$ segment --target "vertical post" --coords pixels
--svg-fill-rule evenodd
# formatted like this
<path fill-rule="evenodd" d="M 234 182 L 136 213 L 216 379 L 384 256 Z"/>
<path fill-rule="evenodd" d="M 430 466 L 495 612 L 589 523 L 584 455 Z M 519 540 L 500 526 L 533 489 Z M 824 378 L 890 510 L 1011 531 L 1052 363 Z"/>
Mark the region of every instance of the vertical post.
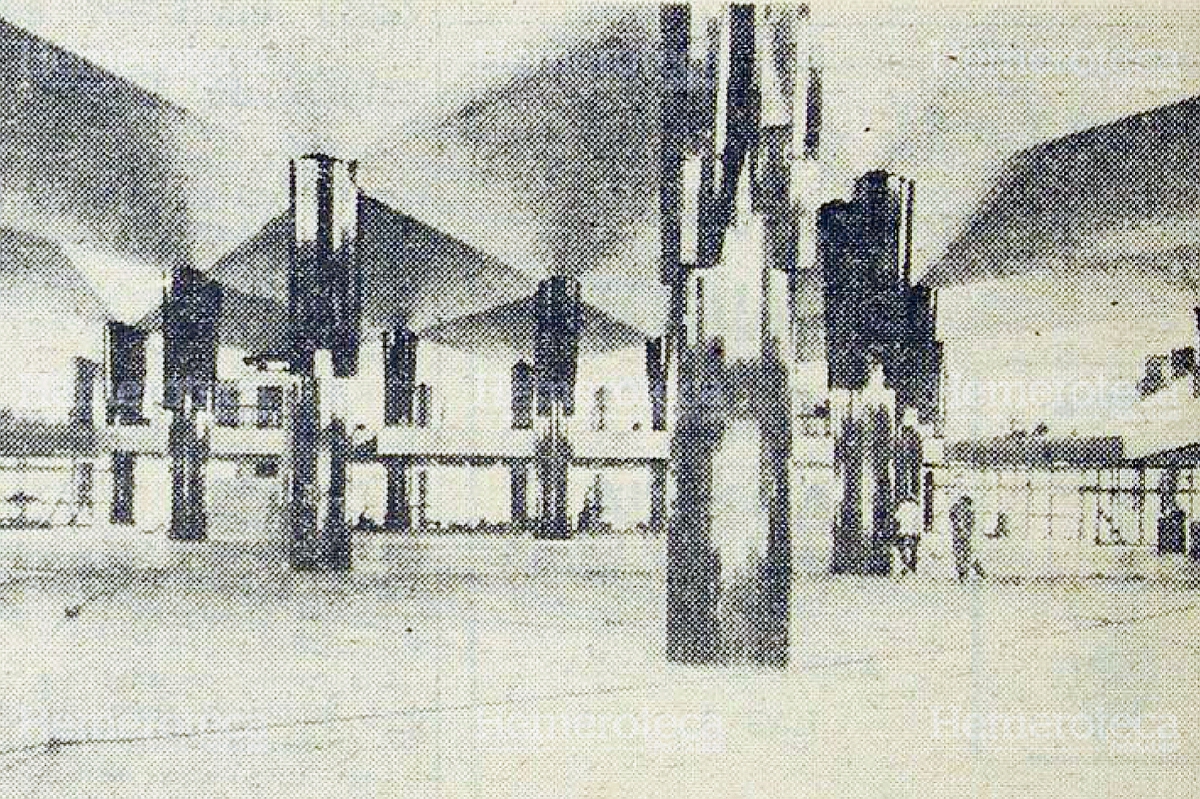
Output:
<path fill-rule="evenodd" d="M 936 298 L 931 290 L 910 284 L 913 182 L 876 170 L 857 179 L 852 200 L 826 203 L 819 212 L 817 250 L 825 285 L 825 317 L 828 375 L 835 440 L 835 473 L 841 489 L 840 510 L 833 524 L 832 571 L 886 575 L 891 570 L 889 540 L 894 529 L 897 498 L 910 492 L 908 482 L 893 486 L 898 420 L 911 411 L 910 444 L 920 450 L 920 436 L 915 427 L 917 421 L 934 429 L 939 425 L 942 346 L 936 339 Z M 865 472 L 859 462 L 864 445 L 870 457 Z"/>
<path fill-rule="evenodd" d="M 569 441 L 568 420 L 574 413 L 574 399 L 580 334 L 582 329 L 581 286 L 577 280 L 557 276 L 546 279 L 539 284 L 535 299 L 535 365 L 537 425 L 538 429 L 537 470 L 541 487 L 541 519 L 536 535 L 541 538 L 564 539 L 571 536 L 568 502 L 569 465 L 572 455 Z"/>
<path fill-rule="evenodd" d="M 811 234 L 811 224 L 791 199 L 794 165 L 791 150 L 796 120 L 793 93 L 806 74 L 808 54 L 798 48 L 798 34 L 807 21 L 807 11 L 736 5 L 725 9 L 708 58 L 715 68 L 716 97 L 707 98 L 716 110 L 711 150 L 701 153 L 696 264 L 678 264 L 684 308 L 679 341 L 677 421 L 671 446 L 677 486 L 668 535 L 668 658 L 692 662 L 733 659 L 780 666 L 787 661 L 791 561 L 790 514 L 792 330 L 787 276 L 795 267 L 797 239 Z M 665 86 L 686 85 L 690 23 L 686 6 L 666 6 L 661 16 Z M 680 98 L 669 89 L 663 96 L 664 148 L 674 148 L 677 158 L 688 145 L 673 121 Z M 678 240 L 663 242 L 664 261 L 684 251 Z M 678 202 L 686 209 L 692 198 L 683 195 Z M 680 179 L 663 190 L 679 191 Z"/>
<path fill-rule="evenodd" d="M 534 367 L 521 359 L 513 366 L 511 404 L 512 420 L 511 425 L 513 430 L 527 430 L 533 428 L 533 404 L 535 388 L 535 376 Z M 527 461 L 522 459 L 510 463 L 510 519 L 513 527 L 519 529 L 524 528 L 529 523 L 528 506 L 528 487 L 529 465 Z"/>
<path fill-rule="evenodd" d="M 93 508 L 94 463 L 89 458 L 74 461 L 72 465 L 72 480 L 73 504 L 72 515 L 68 523 L 71 526 L 91 523 Z"/>
<path fill-rule="evenodd" d="M 651 415 L 651 429 L 657 433 L 667 430 L 667 370 L 666 349 L 662 338 L 653 338 L 646 341 L 646 366 Z M 653 534 L 660 534 L 665 530 L 667 514 L 667 497 L 668 461 L 656 460 L 650 463 L 650 503 L 649 528 Z"/>
<path fill-rule="evenodd" d="M 298 374 L 289 394 L 288 413 L 288 449 L 290 454 L 288 520 L 290 535 L 290 557 L 293 568 L 310 569 L 317 565 L 315 542 L 318 536 L 320 516 L 319 511 L 320 489 L 318 474 L 320 443 L 320 421 L 318 403 L 318 385 L 314 376 Z"/>
<path fill-rule="evenodd" d="M 95 400 L 95 381 L 100 368 L 96 362 L 78 356 L 75 360 L 75 381 L 74 402 L 70 417 L 72 426 L 81 430 L 94 430 L 95 424 L 94 404 Z"/>
<path fill-rule="evenodd" d="M 412 426 L 415 420 L 417 335 L 401 324 L 390 334 L 384 333 L 384 424 L 390 426 Z M 385 527 L 392 529 L 412 530 L 412 518 L 408 487 L 410 482 L 411 458 L 388 458 L 385 463 L 387 473 Z"/>
<path fill-rule="evenodd" d="M 350 527 L 346 517 L 346 500 L 351 443 L 343 418 L 334 415 L 329 425 L 329 479 L 328 504 L 325 523 L 319 552 L 320 564 L 326 569 L 343 570 L 351 567 L 351 550 Z"/>
<path fill-rule="evenodd" d="M 137 456 L 133 452 L 114 451 L 111 456 L 112 498 L 110 509 L 110 523 L 118 525 L 131 525 L 135 524 L 134 511 L 134 498 L 135 486 L 134 475 Z"/>
<path fill-rule="evenodd" d="M 935 488 L 934 475 L 932 470 L 928 470 L 924 473 L 923 490 L 923 535 L 929 535 L 932 533 L 935 519 L 936 508 L 935 503 Z"/>
<path fill-rule="evenodd" d="M 175 271 L 170 292 L 163 302 L 163 344 L 164 406 L 170 409 L 171 419 L 168 436 L 172 491 L 171 515 L 169 537 L 176 540 L 200 541 L 207 537 L 207 518 L 204 493 L 209 446 L 208 433 L 209 407 L 213 400 L 217 371 L 218 332 L 221 303 L 220 285 L 206 279 L 194 270 L 184 267 Z"/>
<path fill-rule="evenodd" d="M 417 524 L 418 528 L 422 529 L 426 527 L 428 522 L 427 518 L 428 500 L 428 472 L 423 469 L 418 471 L 417 478 Z"/>
<path fill-rule="evenodd" d="M 1137 515 L 1138 535 L 1137 541 L 1138 545 L 1143 545 L 1145 538 L 1145 519 L 1146 505 L 1145 501 L 1146 493 L 1146 471 L 1144 466 L 1139 465 L 1137 474 L 1138 474 L 1137 488 L 1135 496 L 1135 507 Z"/>
<path fill-rule="evenodd" d="M 82 453 L 90 453 L 95 445 L 95 382 L 100 369 L 96 362 L 78 356 L 75 360 L 75 390 L 74 403 L 70 417 L 70 428 L 77 455 L 72 459 L 72 514 L 68 524 L 73 526 L 91 520 L 93 505 L 93 476 L 94 464 L 90 456 Z"/>
<path fill-rule="evenodd" d="M 146 333 L 138 328 L 113 321 L 106 326 L 106 359 L 110 384 L 105 418 L 110 425 L 138 425 L 147 423 L 142 412 L 146 374 Z M 110 523 L 120 525 L 131 525 L 135 524 L 134 505 L 136 455 L 132 452 L 114 451 L 111 456 L 112 498 L 110 509 Z"/>
<path fill-rule="evenodd" d="M 667 516 L 667 501 L 669 466 L 669 461 L 657 460 L 650 464 L 650 511 L 648 523 L 649 529 L 655 535 L 661 534 L 666 530 Z"/>
<path fill-rule="evenodd" d="M 361 307 L 361 278 L 357 254 L 359 192 L 355 183 L 356 164 L 314 153 L 292 163 L 290 184 L 292 232 L 289 260 L 289 339 L 294 380 L 289 424 L 290 474 L 288 497 L 292 566 L 299 569 L 342 570 L 351 566 L 351 535 L 344 511 L 351 445 L 347 431 L 345 408 L 340 405 L 340 382 L 357 372 Z"/>
<path fill-rule="evenodd" d="M 522 460 L 510 464 L 510 515 L 511 525 L 516 529 L 524 528 L 528 523 L 528 464 Z"/>
<path fill-rule="evenodd" d="M 408 458 L 389 458 L 385 461 L 386 477 L 386 503 L 384 524 L 386 528 L 406 531 L 412 529 L 412 516 L 408 490 L 410 463 Z"/>
<path fill-rule="evenodd" d="M 108 323 L 106 330 L 108 371 L 110 382 L 106 417 L 108 424 L 129 425 L 139 425 L 147 423 L 143 413 L 143 407 L 146 376 L 146 332 L 136 327 L 113 321 Z"/>

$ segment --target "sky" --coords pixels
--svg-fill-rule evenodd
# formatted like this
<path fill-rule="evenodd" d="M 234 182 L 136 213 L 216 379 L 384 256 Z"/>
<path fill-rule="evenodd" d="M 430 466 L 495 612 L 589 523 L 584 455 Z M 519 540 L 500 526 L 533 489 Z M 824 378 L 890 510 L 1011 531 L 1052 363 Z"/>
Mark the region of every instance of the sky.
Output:
<path fill-rule="evenodd" d="M 4 48 L 6 124 L 18 156 L 0 191 L 0 227 L 40 232 L 77 265 L 112 315 L 135 320 L 158 300 L 164 271 L 180 260 L 205 268 L 285 208 L 287 160 L 315 148 L 360 161 L 360 183 L 383 201 L 480 248 L 533 278 L 560 271 L 581 274 L 589 299 L 630 324 L 651 328 L 661 323 L 663 293 L 654 280 L 656 213 L 653 85 L 656 6 L 595 7 L 581 2 L 545 4 L 532 9 L 506 2 L 377 3 L 304 0 L 112 2 L 0 0 Z M 916 274 L 933 271 L 1014 152 L 1053 138 L 1200 94 L 1200 14 L 1143 2 L 1141 11 L 1090 10 L 1072 3 L 1026 2 L 1020 8 L 962 2 L 948 9 L 907 1 L 872 7 L 851 2 L 811 4 L 825 100 L 819 198 L 846 196 L 857 173 L 885 167 L 917 180 Z M 1131 353 L 1118 359 L 1122 371 L 1137 371 L 1133 349 L 1192 343 L 1189 294 L 1147 275 L 1116 285 L 1102 273 L 1048 284 L 1033 263 L 1013 265 L 1011 278 L 942 289 L 942 324 L 949 362 L 970 378 L 1019 374 L 1027 381 L 1073 373 L 1097 332 L 1112 328 L 1112 307 L 1140 309 L 1123 322 Z M 1004 315 L 1012 307 L 1036 308 L 1058 322 L 1052 336 L 1016 335 Z M 1014 422 L 1010 413 L 956 413 L 965 434 L 1002 430 Z M 96 96 L 94 81 L 62 81 L 63 74 L 104 77 L 111 90 Z M 0 403 L 23 394 L 20 386 L 0 389 Z M 57 47 L 31 46 L 24 29 Z M 1103 303 L 1118 288 L 1118 307 Z"/>

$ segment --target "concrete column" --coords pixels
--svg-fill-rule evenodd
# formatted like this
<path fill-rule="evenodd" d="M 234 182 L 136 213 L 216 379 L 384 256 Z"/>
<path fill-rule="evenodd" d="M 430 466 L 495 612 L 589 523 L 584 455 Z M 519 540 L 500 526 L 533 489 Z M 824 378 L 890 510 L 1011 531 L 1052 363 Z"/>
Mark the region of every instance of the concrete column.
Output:
<path fill-rule="evenodd" d="M 390 426 L 411 426 L 414 421 L 418 337 L 404 325 L 399 325 L 392 333 L 384 333 L 384 424 Z"/>
<path fill-rule="evenodd" d="M 106 330 L 107 348 L 107 365 L 110 382 L 106 416 L 108 424 L 129 425 L 146 424 L 143 408 L 147 369 L 146 360 L 146 332 L 136 327 L 113 321 L 108 323 Z"/>
<path fill-rule="evenodd" d="M 100 372 L 100 364 L 78 356 L 75 360 L 75 388 L 74 403 L 70 416 L 71 434 L 78 452 L 92 452 L 96 445 L 95 402 L 95 381 Z M 72 513 L 69 521 L 70 525 L 90 523 L 93 511 L 94 463 L 90 457 L 72 459 Z"/>
<path fill-rule="evenodd" d="M 564 539 L 571 535 L 568 501 L 569 468 L 572 455 L 569 439 L 569 419 L 573 416 L 579 342 L 582 326 L 581 287 L 577 280 L 561 277 L 553 277 L 540 282 L 535 299 L 535 368 L 536 389 L 537 471 L 541 488 L 541 516 L 536 535 L 541 538 Z"/>
<path fill-rule="evenodd" d="M 922 447 L 917 421 L 935 427 L 938 423 L 942 348 L 936 337 L 936 297 L 926 288 L 911 285 L 913 182 L 885 172 L 868 172 L 856 181 L 852 200 L 830 202 L 821 207 L 819 257 L 826 286 L 825 308 L 829 385 L 838 402 L 831 401 L 831 419 L 835 442 L 835 470 L 841 491 L 837 517 L 833 522 L 832 571 L 836 573 L 887 574 L 891 569 L 890 537 L 894 532 L 898 499 L 919 496 Z"/>
<path fill-rule="evenodd" d="M 328 569 L 343 570 L 351 567 L 351 538 L 350 527 L 347 519 L 346 502 L 348 482 L 348 468 L 351 451 L 351 443 L 343 418 L 334 416 L 328 427 L 329 441 L 329 470 L 326 518 L 318 551 L 321 566 Z"/>
<path fill-rule="evenodd" d="M 511 374 L 511 425 L 513 430 L 527 430 L 533 428 L 533 415 L 535 387 L 535 370 L 527 361 L 519 360 L 514 364 Z M 510 523 L 516 528 L 523 528 L 529 523 L 528 504 L 528 487 L 529 463 L 523 460 L 510 463 Z"/>
<path fill-rule="evenodd" d="M 168 431 L 172 494 L 169 537 L 176 540 L 201 541 L 207 537 L 207 516 L 205 504 L 205 480 L 209 449 L 209 443 L 205 412 L 196 408 L 189 392 L 182 399 L 182 407 L 172 411 L 171 425 Z"/>
<path fill-rule="evenodd" d="M 646 341 L 646 360 L 647 382 L 651 413 L 650 424 L 651 430 L 658 432 L 667 430 L 667 385 L 668 365 L 666 347 L 662 338 L 653 338 Z M 649 529 L 656 535 L 666 530 L 669 464 L 664 461 L 655 461 L 651 465 Z"/>
<path fill-rule="evenodd" d="M 409 495 L 410 463 L 409 458 L 388 458 L 385 463 L 387 477 L 386 492 L 386 507 L 384 524 L 388 529 L 403 530 L 412 530 L 412 512 Z"/>
<path fill-rule="evenodd" d="M 75 367 L 75 383 L 74 402 L 70 417 L 71 425 L 77 429 L 91 431 L 95 429 L 95 386 L 96 378 L 100 371 L 99 364 L 86 358 L 76 357 L 74 361 Z"/>
<path fill-rule="evenodd" d="M 83 524 L 90 524 L 93 517 L 94 464 L 91 458 L 72 461 L 72 514 L 68 524 L 72 526 Z"/>
<path fill-rule="evenodd" d="M 834 458 L 835 476 L 841 488 L 838 515 L 834 525 L 831 571 L 835 573 L 873 574 L 889 574 L 891 570 L 891 550 L 888 541 L 895 515 L 896 498 L 893 482 L 893 470 L 896 462 L 892 423 L 895 412 L 895 394 L 884 386 L 882 368 L 877 366 L 872 369 L 867 385 L 863 390 L 840 394 L 835 411 L 835 441 Z"/>
<path fill-rule="evenodd" d="M 537 447 L 537 472 L 541 489 L 541 502 L 539 524 L 535 535 L 540 538 L 555 539 L 571 538 L 572 528 L 568 510 L 569 466 L 571 455 L 570 447 L 562 418 L 554 413 L 546 425 Z"/>
<path fill-rule="evenodd" d="M 390 426 L 413 426 L 415 419 L 416 373 L 418 338 L 412 331 L 402 324 L 392 332 L 384 335 L 384 424 Z M 412 517 L 408 487 L 411 477 L 411 463 L 409 458 L 389 458 L 384 464 L 387 470 L 385 528 L 408 531 L 412 529 Z"/>
<path fill-rule="evenodd" d="M 680 192 L 686 174 L 698 174 L 705 213 L 696 215 L 696 263 L 681 263 L 679 323 L 677 412 L 671 452 L 676 481 L 675 504 L 668 529 L 668 658 L 685 662 L 742 661 L 780 666 L 787 661 L 791 563 L 790 508 L 792 321 L 789 305 L 789 272 L 795 268 L 798 237 L 812 236 L 812 218 L 792 200 L 794 126 L 807 124 L 793 119 L 792 91 L 804 91 L 808 57 L 798 35 L 807 22 L 806 11 L 738 5 L 725 9 L 708 56 L 716 71 L 715 123 L 711 150 L 691 153 L 685 137 L 672 136 L 668 110 L 664 109 L 664 145 L 683 152 L 681 175 L 665 191 Z M 662 11 L 663 63 L 670 81 L 686 80 L 690 26 L 686 9 L 672 6 Z M 687 249 L 676 242 L 663 242 L 664 258 Z M 678 202 L 687 209 L 693 187 L 688 187 Z"/>
<path fill-rule="evenodd" d="M 183 268 L 175 272 L 170 294 L 163 302 L 163 343 L 164 406 L 170 410 L 171 421 L 168 433 L 168 453 L 170 460 L 172 495 L 169 537 L 178 540 L 200 541 L 207 537 L 207 515 L 205 505 L 205 478 L 209 453 L 209 424 L 217 373 L 218 334 L 221 302 L 220 286 L 191 269 Z"/>
<path fill-rule="evenodd" d="M 510 518 L 513 528 L 523 528 L 529 523 L 528 510 L 528 477 L 529 467 L 527 462 L 522 461 L 510 464 Z"/>
<path fill-rule="evenodd" d="M 318 566 L 315 542 L 319 536 L 320 522 L 319 505 L 321 490 L 318 474 L 320 439 L 320 417 L 318 405 L 318 389 L 316 377 L 300 375 L 289 393 L 288 411 L 289 437 L 288 525 L 290 532 L 290 559 L 294 568 L 310 569 Z"/>
<path fill-rule="evenodd" d="M 289 419 L 289 455 L 288 520 L 291 533 L 291 564 L 298 569 L 337 570 L 351 566 L 351 537 L 345 509 L 348 468 L 351 452 L 341 381 L 357 372 L 361 309 L 361 278 L 357 257 L 358 191 L 355 181 L 355 164 L 315 153 L 293 162 L 291 176 L 291 217 L 295 228 L 289 263 L 289 335 L 293 383 Z"/>
<path fill-rule="evenodd" d="M 317 359 L 327 365 L 324 369 L 318 366 L 318 376 L 299 378 L 293 392 L 290 410 L 290 438 L 289 523 L 292 534 L 291 561 L 294 568 L 305 570 L 347 570 L 351 564 L 351 536 L 346 514 L 346 495 L 351 444 L 342 410 L 331 395 L 337 391 L 328 375 L 329 360 Z"/>
<path fill-rule="evenodd" d="M 423 529 L 427 526 L 428 520 L 427 516 L 428 502 L 428 472 L 424 468 L 417 471 L 417 502 L 415 507 L 416 513 L 416 524 L 419 529 Z"/>
<path fill-rule="evenodd" d="M 114 451 L 111 456 L 112 498 L 110 509 L 110 523 L 118 525 L 131 525 L 135 524 L 134 511 L 134 497 L 135 487 L 134 474 L 136 462 L 136 455 L 130 452 Z"/>

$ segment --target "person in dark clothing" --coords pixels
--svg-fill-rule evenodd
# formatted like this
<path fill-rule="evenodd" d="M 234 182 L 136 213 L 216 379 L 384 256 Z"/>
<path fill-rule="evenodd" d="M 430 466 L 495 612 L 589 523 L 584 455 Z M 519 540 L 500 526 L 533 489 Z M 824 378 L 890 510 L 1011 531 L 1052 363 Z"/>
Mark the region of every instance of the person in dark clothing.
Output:
<path fill-rule="evenodd" d="M 975 517 L 972 499 L 964 495 L 959 498 L 950 509 L 950 515 L 953 551 L 958 578 L 960 582 L 965 582 L 973 570 L 980 578 L 985 576 L 983 568 L 974 556 L 972 539 L 975 525 Z"/>
<path fill-rule="evenodd" d="M 1159 486 L 1160 502 L 1160 513 L 1157 523 L 1157 552 L 1160 556 L 1166 554 L 1185 554 L 1185 530 L 1186 518 L 1182 509 L 1178 506 L 1177 497 L 1178 474 L 1174 469 L 1164 474 Z"/>

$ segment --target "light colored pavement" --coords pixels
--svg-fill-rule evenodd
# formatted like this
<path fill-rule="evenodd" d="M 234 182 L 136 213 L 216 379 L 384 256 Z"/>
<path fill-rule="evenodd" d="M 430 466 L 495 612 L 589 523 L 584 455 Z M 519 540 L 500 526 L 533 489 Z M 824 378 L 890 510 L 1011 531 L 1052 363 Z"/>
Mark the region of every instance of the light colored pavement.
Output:
<path fill-rule="evenodd" d="M 236 543 L 174 544 L 150 535 L 99 530 L 15 532 L 0 536 L 0 795 L 53 797 L 425 796 L 538 797 L 1193 796 L 1200 728 L 1200 592 L 1184 583 L 1097 580 L 975 585 L 848 578 L 799 578 L 794 595 L 792 665 L 780 673 L 741 668 L 683 668 L 663 663 L 663 542 L 635 537 L 553 542 L 506 538 L 363 538 L 355 571 L 344 576 L 290 575 L 270 548 Z"/>

